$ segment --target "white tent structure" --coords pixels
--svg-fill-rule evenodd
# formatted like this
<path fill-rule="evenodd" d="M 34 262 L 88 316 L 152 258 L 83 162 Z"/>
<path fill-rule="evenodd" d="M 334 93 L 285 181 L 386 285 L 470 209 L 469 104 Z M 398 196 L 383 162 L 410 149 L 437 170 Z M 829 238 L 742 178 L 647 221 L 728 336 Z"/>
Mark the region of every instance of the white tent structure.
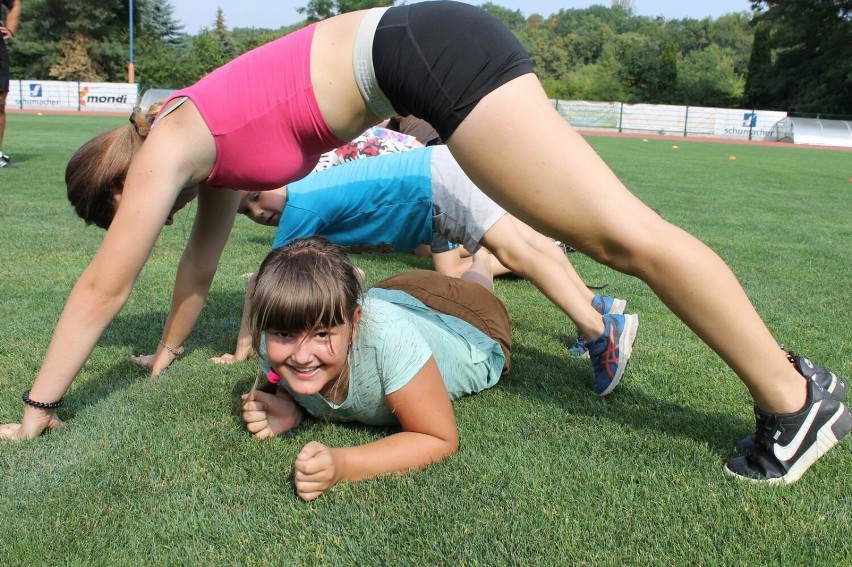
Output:
<path fill-rule="evenodd" d="M 845 147 L 852 147 L 852 121 L 794 117 L 788 116 L 778 121 L 774 126 L 777 141 L 787 141 L 796 144 L 802 144 Z"/>

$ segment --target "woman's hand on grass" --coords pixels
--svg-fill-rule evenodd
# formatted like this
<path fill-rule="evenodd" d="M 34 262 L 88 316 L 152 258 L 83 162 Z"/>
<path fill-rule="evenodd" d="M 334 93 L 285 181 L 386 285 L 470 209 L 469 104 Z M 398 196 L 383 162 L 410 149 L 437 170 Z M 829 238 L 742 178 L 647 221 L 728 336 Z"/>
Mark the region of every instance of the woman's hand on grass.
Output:
<path fill-rule="evenodd" d="M 138 364 L 149 368 L 153 367 L 155 356 L 156 355 L 152 354 L 147 355 L 130 355 L 130 360 Z"/>
<path fill-rule="evenodd" d="M 215 357 L 211 357 L 210 361 L 216 364 L 232 364 L 238 361 L 235 355 L 228 353 L 223 354 L 223 355 Z"/>
<path fill-rule="evenodd" d="M 223 354 L 220 356 L 209 358 L 210 361 L 217 364 L 230 364 L 247 360 L 254 355 L 254 350 L 250 347 L 246 349 L 239 349 L 233 354 L 229 353 Z"/>
<path fill-rule="evenodd" d="M 217 364 L 230 364 L 247 360 L 255 354 L 251 341 L 251 337 L 244 322 L 241 326 L 240 332 L 237 343 L 237 348 L 233 354 L 227 353 L 217 357 L 211 357 L 210 361 Z"/>
<path fill-rule="evenodd" d="M 144 355 L 131 355 L 130 360 L 142 366 L 151 368 L 151 376 L 156 377 L 179 357 L 162 348 L 160 348 L 156 353 Z"/>
<path fill-rule="evenodd" d="M 278 396 L 257 390 L 241 395 L 243 401 L 242 410 L 242 418 L 249 432 L 253 434 L 257 439 L 265 439 L 279 435 L 296 427 L 300 424 L 303 418 L 302 410 L 289 394 L 279 390 Z"/>
<path fill-rule="evenodd" d="M 25 439 L 31 439 L 37 437 L 46 430 L 51 430 L 60 426 L 62 422 L 56 415 L 55 411 L 51 410 L 45 410 L 28 406 L 24 410 L 23 418 L 21 423 L 11 423 L 0 425 L 0 438 L 18 441 Z"/>
<path fill-rule="evenodd" d="M 335 455 L 334 449 L 328 447 L 316 441 L 312 441 L 305 445 L 296 458 L 294 478 L 298 496 L 306 502 L 317 498 L 339 481 L 342 468 Z"/>

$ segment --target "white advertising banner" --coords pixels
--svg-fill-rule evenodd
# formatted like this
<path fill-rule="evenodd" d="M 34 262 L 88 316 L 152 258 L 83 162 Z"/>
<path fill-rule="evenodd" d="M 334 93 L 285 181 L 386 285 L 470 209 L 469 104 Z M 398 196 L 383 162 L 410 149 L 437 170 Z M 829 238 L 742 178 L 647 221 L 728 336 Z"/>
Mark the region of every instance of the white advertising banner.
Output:
<path fill-rule="evenodd" d="M 634 104 L 630 105 L 625 104 L 623 109 L 621 130 L 627 132 L 635 131 L 642 132 L 651 132 L 659 134 L 683 134 L 686 115 L 686 107 L 669 105 Z"/>
<path fill-rule="evenodd" d="M 119 83 L 80 83 L 79 97 L 81 110 L 104 111 L 125 111 L 130 112 L 137 102 L 138 85 Z"/>
<path fill-rule="evenodd" d="M 729 138 L 741 138 L 757 140 L 775 140 L 775 134 L 774 125 L 780 120 L 787 116 L 786 112 L 757 110 L 747 110 L 708 108 L 690 108 L 689 134 L 693 133 L 692 117 L 693 111 L 711 112 L 714 119 L 714 126 L 713 135 Z"/>
<path fill-rule="evenodd" d="M 618 128 L 621 103 L 611 102 L 598 102 L 551 100 L 557 111 L 572 125 L 579 128 L 601 128 L 614 129 Z"/>
<path fill-rule="evenodd" d="M 137 85 L 120 83 L 76 82 L 28 80 L 11 81 L 6 107 L 30 110 L 76 111 L 86 112 L 91 111 L 129 112 L 136 105 L 138 94 Z"/>
<path fill-rule="evenodd" d="M 76 83 L 69 83 L 61 81 L 11 81 L 7 98 L 7 107 L 38 110 L 76 110 L 78 105 L 76 90 Z"/>

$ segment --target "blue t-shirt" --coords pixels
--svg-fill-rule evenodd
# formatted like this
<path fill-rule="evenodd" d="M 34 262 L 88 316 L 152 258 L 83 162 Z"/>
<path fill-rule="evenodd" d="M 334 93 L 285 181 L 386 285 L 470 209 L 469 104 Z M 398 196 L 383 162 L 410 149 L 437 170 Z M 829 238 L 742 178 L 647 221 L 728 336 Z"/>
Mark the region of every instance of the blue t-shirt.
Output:
<path fill-rule="evenodd" d="M 496 384 L 500 378 L 505 359 L 504 353 L 498 343 L 468 323 L 458 318 L 435 312 L 410 295 L 401 291 L 372 288 L 361 301 L 363 314 L 349 357 L 349 381 L 347 397 L 340 405 L 333 404 L 318 394 L 307 396 L 290 392 L 285 379 L 277 383 L 293 396 L 295 400 L 313 416 L 334 421 L 355 421 L 372 425 L 393 425 L 399 422 L 385 402 L 385 397 L 407 385 L 423 367 L 430 356 L 434 356 L 451 400 L 486 389 Z M 265 375 L 269 370 L 264 338 L 261 342 L 260 364 Z"/>
<path fill-rule="evenodd" d="M 299 181 L 289 184 L 287 204 L 279 221 L 278 230 L 273 243 L 273 248 L 281 247 L 298 238 L 313 236 L 322 236 L 340 245 L 359 251 L 406 252 L 415 249 L 418 245 L 432 243 L 432 208 L 431 161 L 433 148 L 423 148 L 412 151 L 359 160 L 311 174 Z"/>

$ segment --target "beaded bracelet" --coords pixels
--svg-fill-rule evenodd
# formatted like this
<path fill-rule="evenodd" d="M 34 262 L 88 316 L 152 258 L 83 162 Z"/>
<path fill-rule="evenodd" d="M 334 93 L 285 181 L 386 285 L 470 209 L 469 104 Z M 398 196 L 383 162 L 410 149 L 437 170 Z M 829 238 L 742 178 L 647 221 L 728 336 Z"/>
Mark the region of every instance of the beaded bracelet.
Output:
<path fill-rule="evenodd" d="M 31 390 L 27 389 L 22 396 L 22 401 L 29 406 L 41 409 L 54 409 L 58 408 L 62 406 L 64 402 L 64 398 L 60 398 L 58 401 L 49 403 L 41 402 L 30 399 L 29 396 Z"/>
<path fill-rule="evenodd" d="M 183 346 L 178 347 L 178 349 L 173 349 L 167 345 L 161 340 L 160 340 L 158 344 L 168 351 L 174 358 L 178 358 L 184 354 L 185 350 Z"/>

